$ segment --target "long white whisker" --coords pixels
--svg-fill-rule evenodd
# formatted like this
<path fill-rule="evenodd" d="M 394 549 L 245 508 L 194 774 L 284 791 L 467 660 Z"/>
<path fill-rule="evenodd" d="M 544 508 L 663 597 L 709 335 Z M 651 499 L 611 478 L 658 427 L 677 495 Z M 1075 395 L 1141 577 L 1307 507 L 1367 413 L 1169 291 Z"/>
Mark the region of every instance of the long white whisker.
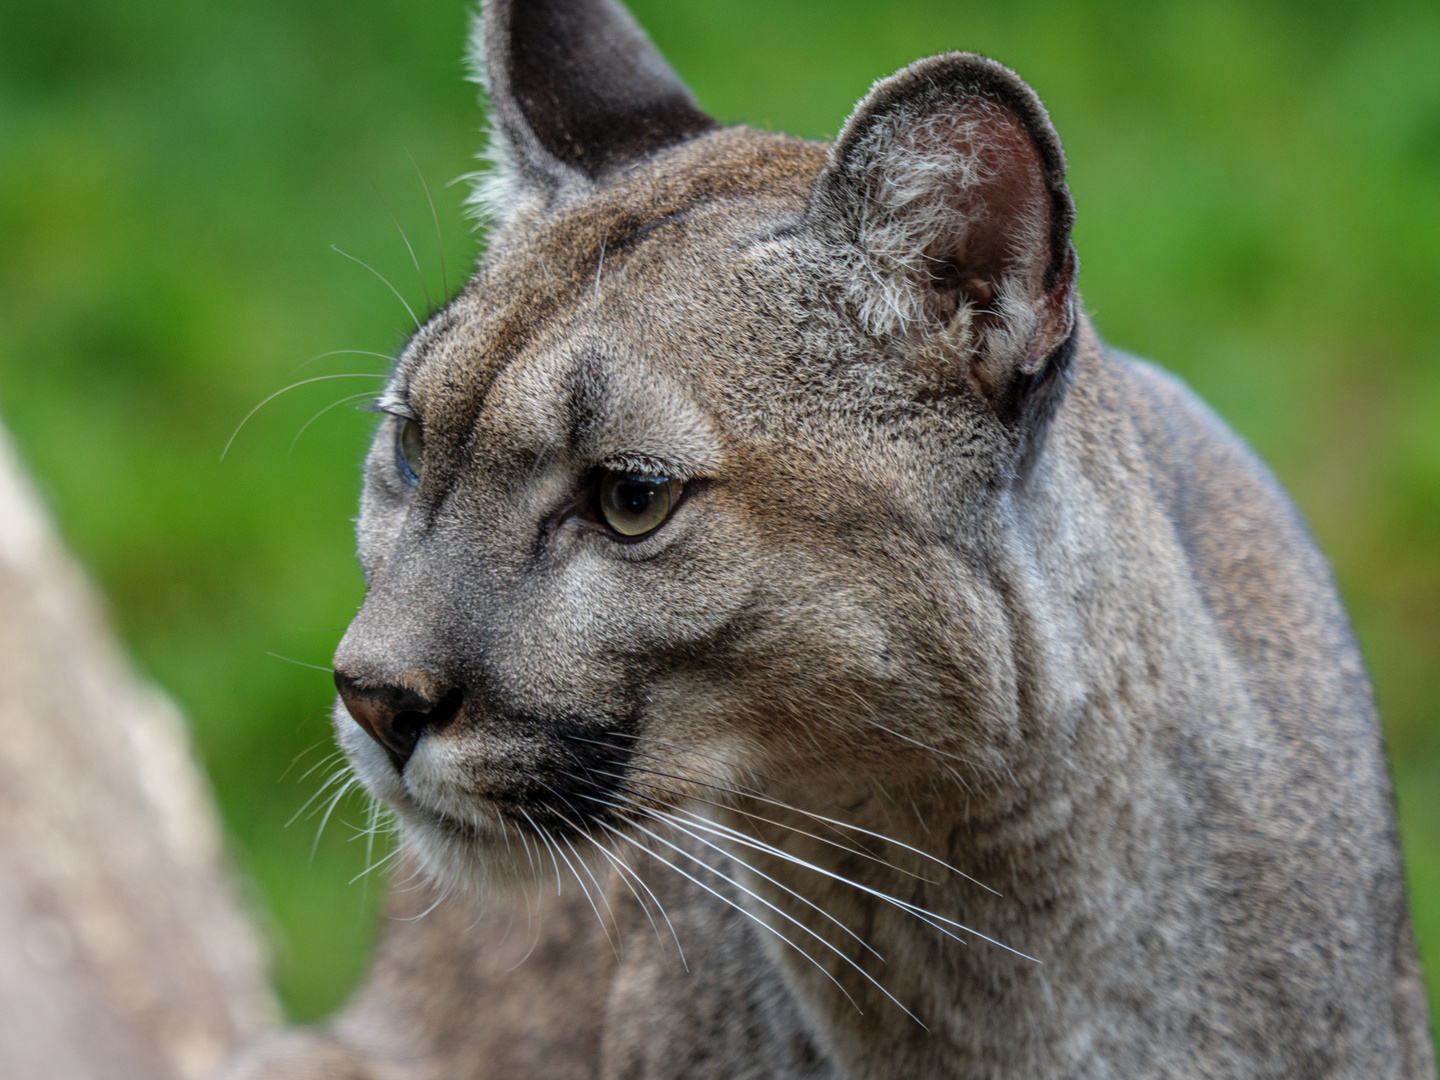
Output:
<path fill-rule="evenodd" d="M 860 884 L 852 879 L 839 875 L 772 845 L 747 836 L 737 831 L 699 816 L 690 814 L 693 823 L 703 830 L 782 860 L 798 867 L 804 868 L 895 904 L 904 904 L 887 895 Z M 943 934 L 963 944 L 969 944 L 943 926 L 931 921 L 928 911 L 917 909 L 917 917 Z"/>
<path fill-rule="evenodd" d="M 318 848 L 319 842 L 326 826 L 334 811 L 345 795 L 358 785 L 358 778 L 352 775 L 341 785 L 327 806 L 317 829 L 310 856 L 313 861 Z"/>
<path fill-rule="evenodd" d="M 378 396 L 373 392 L 364 392 L 346 396 L 328 405 L 310 417 L 297 432 L 290 444 L 287 454 L 292 453 L 299 440 L 308 428 L 325 414 L 342 405 L 367 398 L 372 398 Z"/>
<path fill-rule="evenodd" d="M 550 855 L 556 876 L 557 892 L 557 897 L 561 895 L 561 877 L 553 849 L 549 842 L 548 837 L 528 813 L 522 809 L 522 814 L 530 824 L 538 843 L 542 838 Z"/>
<path fill-rule="evenodd" d="M 633 838 L 602 821 L 600 825 L 621 840 L 648 854 L 735 910 L 792 948 L 825 975 L 863 1016 L 863 1011 L 837 979 L 805 950 L 779 930 L 757 917 L 743 906 L 697 879 L 659 854 L 641 844 Z"/>
<path fill-rule="evenodd" d="M 330 787 L 346 778 L 351 773 L 347 764 L 334 771 L 291 817 L 286 823 L 286 827 L 292 824 L 310 808 Z"/>
<path fill-rule="evenodd" d="M 627 797 L 623 793 L 619 796 L 627 804 L 630 810 L 620 804 L 595 796 L 588 797 L 607 804 L 625 813 L 637 811 L 656 821 L 669 825 L 700 843 L 735 861 L 739 862 L 752 872 L 793 897 L 833 924 L 884 964 L 884 957 L 841 921 L 807 898 L 750 864 L 738 859 L 733 853 L 691 832 L 671 815 L 655 810 Z"/>
<path fill-rule="evenodd" d="M 332 249 L 343 256 L 355 262 L 368 270 L 384 283 L 402 304 L 410 315 L 417 331 L 421 329 L 421 325 L 413 310 L 400 293 L 378 270 L 363 261 L 332 244 Z"/>
<path fill-rule="evenodd" d="M 631 882 L 632 877 L 650 898 L 666 923 L 677 948 L 684 969 L 688 972 L 689 967 L 676 933 L 663 905 L 638 873 L 626 865 L 624 860 L 612 853 L 598 840 L 587 831 L 582 833 L 612 865 L 640 904 L 655 932 L 663 953 L 663 939 L 648 907 L 636 892 Z"/>
<path fill-rule="evenodd" d="M 403 849 L 396 847 L 377 861 L 370 865 L 350 880 L 349 885 L 364 878 L 379 869 L 394 861 L 403 853 Z"/>
<path fill-rule="evenodd" d="M 737 856 L 732 852 L 694 833 L 683 823 L 671 815 L 652 811 L 646 811 L 651 818 L 669 825 L 709 848 L 740 864 L 753 873 L 795 898 L 834 925 L 883 963 L 887 963 L 883 956 L 840 920 L 806 897 Z"/>
<path fill-rule="evenodd" d="M 904 1012 L 923 1027 L 927 1027 L 922 1022 L 857 962 L 846 954 L 826 938 L 791 915 L 734 879 L 706 863 L 697 859 L 678 845 L 660 836 L 632 818 L 630 823 L 636 828 L 657 841 L 669 847 L 677 853 L 698 862 L 711 873 L 725 881 L 743 893 L 792 924 L 809 934 L 843 961 L 849 965 Z M 697 841 L 713 848 L 728 858 L 734 859 L 734 854 L 718 848 L 688 830 L 676 820 L 664 820 L 663 816 L 664 823 Z M 767 876 L 737 858 L 736 860 L 761 876 Z M 836 920 L 827 915 L 850 934 L 851 932 Z"/>
<path fill-rule="evenodd" d="M 327 765 L 332 763 L 343 756 L 343 751 L 339 750 L 335 750 L 321 758 L 320 760 L 309 768 L 298 778 L 297 783 L 302 782 L 315 772 Z"/>
<path fill-rule="evenodd" d="M 933 920 L 946 924 L 1037 964 L 1041 961 L 982 933 L 969 926 L 834 873 L 773 846 L 749 837 L 726 826 L 692 815 L 697 826 L 728 836 L 736 842 L 766 852 L 847 885 L 914 914 L 933 926 Z M 964 941 L 942 927 L 935 927 L 958 941 Z"/>
<path fill-rule="evenodd" d="M 606 924 L 605 919 L 601 914 L 584 881 L 551 835 L 547 831 L 543 833 L 547 844 L 566 864 L 592 909 L 615 956 L 619 960 L 619 952 Z"/>
<path fill-rule="evenodd" d="M 385 207 L 388 215 L 399 232 L 412 260 L 412 264 L 416 270 L 422 286 L 422 291 L 426 300 L 427 314 L 433 312 L 433 303 L 428 292 L 428 286 L 424 278 L 418 259 L 405 231 L 382 195 L 381 200 Z M 379 196 L 379 191 L 372 183 L 372 187 Z"/>
<path fill-rule="evenodd" d="M 220 457 L 223 462 L 236 437 L 248 421 L 262 408 L 271 401 L 289 391 L 298 387 L 322 381 L 345 378 L 388 378 L 386 375 L 374 373 L 337 373 L 311 377 L 293 383 L 269 395 L 249 411 L 236 427 L 227 441 Z"/>
<path fill-rule="evenodd" d="M 360 355 L 369 356 L 385 360 L 393 365 L 396 358 L 388 354 L 371 350 L 351 349 L 337 349 L 327 351 L 313 356 L 300 364 L 296 370 L 300 369 L 319 360 L 338 355 Z"/>
<path fill-rule="evenodd" d="M 598 301 L 599 297 L 601 276 L 605 254 L 606 244 L 608 240 L 608 235 L 603 235 L 602 238 L 594 283 L 594 297 Z"/>
<path fill-rule="evenodd" d="M 449 898 L 451 889 L 447 886 L 441 889 L 436 899 L 423 911 L 415 916 L 401 917 L 399 921 L 405 921 L 418 922 L 430 914 Z"/>
<path fill-rule="evenodd" d="M 747 797 L 768 805 L 800 814 L 814 821 L 858 833 L 907 850 L 954 873 L 998 897 L 1002 894 L 951 864 L 921 849 L 889 836 L 837 819 L 802 809 L 792 804 L 765 796 L 758 791 L 735 788 L 727 785 L 643 768 L 632 764 L 627 764 L 627 768 L 648 772 L 687 783 L 693 783 L 737 797 Z M 613 749 L 621 749 L 610 744 L 598 743 Z M 679 747 L 693 753 L 689 748 Z"/>
<path fill-rule="evenodd" d="M 540 905 L 543 900 L 543 886 L 541 880 L 541 872 L 534 858 L 524 829 L 517 824 L 516 830 L 522 842 L 536 887 L 536 895 L 533 908 L 528 887 L 523 889 L 527 914 L 527 935 L 531 940 L 524 955 L 507 970 L 507 974 L 517 969 L 532 955 L 540 940 Z M 502 817 L 502 829 L 506 826 Z"/>
<path fill-rule="evenodd" d="M 883 866 L 896 872 L 930 884 L 938 884 L 938 882 L 898 866 L 859 847 L 831 840 L 809 831 L 743 809 L 737 806 L 708 799 L 689 793 L 685 793 L 643 780 L 645 788 L 739 814 L 749 819 L 765 823 L 814 840 Z M 595 774 L 626 782 L 633 783 L 635 778 L 598 769 L 591 769 Z M 665 776 L 680 780 L 684 778 L 633 765 L 627 765 L 630 770 Z M 713 784 L 702 784 L 712 788 Z M 742 797 L 743 793 L 735 792 Z"/>
<path fill-rule="evenodd" d="M 406 153 L 420 180 L 431 212 L 436 234 L 442 273 L 442 282 L 443 300 L 447 302 L 449 298 L 445 256 L 442 237 L 435 206 L 423 174 L 407 148 Z"/>
<path fill-rule="evenodd" d="M 323 672 L 329 674 L 333 674 L 333 668 L 322 666 L 301 661 L 270 651 L 266 651 L 265 655 L 291 664 Z"/>
<path fill-rule="evenodd" d="M 889 836 L 859 826 L 802 809 L 783 802 L 752 794 L 749 797 L 761 802 L 798 813 L 808 818 L 844 829 L 850 830 L 899 847 L 947 869 L 999 898 L 1002 894 L 949 863 L 921 849 Z"/>
<path fill-rule="evenodd" d="M 603 889 L 588 865 L 580 856 L 569 837 L 561 837 L 567 847 L 596 889 L 596 894 L 605 907 L 610 919 L 611 925 L 615 926 L 618 936 L 619 928 L 618 921 Z"/>

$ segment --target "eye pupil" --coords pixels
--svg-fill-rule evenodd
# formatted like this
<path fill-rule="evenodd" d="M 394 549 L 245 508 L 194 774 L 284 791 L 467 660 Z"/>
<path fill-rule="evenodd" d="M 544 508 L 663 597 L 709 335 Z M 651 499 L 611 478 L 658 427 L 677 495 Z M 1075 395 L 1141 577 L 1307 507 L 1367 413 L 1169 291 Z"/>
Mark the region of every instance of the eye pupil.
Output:
<path fill-rule="evenodd" d="M 652 487 L 635 482 L 623 482 L 616 487 L 616 501 L 624 513 L 637 517 L 643 515 L 650 505 L 656 493 Z"/>
<path fill-rule="evenodd" d="M 682 489 L 681 482 L 669 478 L 612 472 L 606 472 L 601 478 L 599 494 L 600 510 L 607 524 L 619 534 L 632 537 L 644 535 L 659 527 L 670 514 Z"/>

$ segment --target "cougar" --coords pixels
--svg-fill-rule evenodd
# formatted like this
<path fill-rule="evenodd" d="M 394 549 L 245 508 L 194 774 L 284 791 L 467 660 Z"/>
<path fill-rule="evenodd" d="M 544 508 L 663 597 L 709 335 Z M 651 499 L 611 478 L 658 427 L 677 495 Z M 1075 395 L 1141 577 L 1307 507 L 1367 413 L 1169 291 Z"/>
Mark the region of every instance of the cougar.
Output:
<path fill-rule="evenodd" d="M 829 145 L 714 122 L 614 0 L 486 0 L 472 44 L 492 120 L 491 168 L 475 196 L 491 220 L 487 253 L 465 288 L 408 343 L 395 367 L 366 467 L 357 537 L 368 593 L 335 654 L 337 736 L 360 782 L 399 819 L 404 862 L 371 980 L 339 1020 L 256 1047 L 234 1072 L 242 1077 L 1373 1078 L 1434 1076 L 1426 1003 L 1406 904 L 1389 781 L 1370 687 L 1324 560 L 1268 470 L 1177 380 L 1100 342 L 1081 307 L 1063 150 L 1040 99 L 1007 67 L 968 52 L 933 56 L 876 83 Z"/>

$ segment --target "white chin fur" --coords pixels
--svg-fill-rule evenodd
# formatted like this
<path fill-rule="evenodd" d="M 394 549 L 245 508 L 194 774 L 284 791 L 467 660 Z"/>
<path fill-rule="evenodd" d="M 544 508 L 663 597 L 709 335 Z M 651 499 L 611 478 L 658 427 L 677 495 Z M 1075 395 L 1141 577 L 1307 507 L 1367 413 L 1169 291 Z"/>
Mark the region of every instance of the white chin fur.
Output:
<path fill-rule="evenodd" d="M 481 799 L 468 795 L 452 780 L 456 770 L 443 745 L 434 739 L 422 739 L 401 777 L 390 758 L 347 714 L 337 701 L 334 719 L 337 741 L 368 794 L 390 807 L 400 820 L 402 841 L 418 858 L 424 871 L 444 888 L 474 893 L 512 892 L 534 886 L 555 885 L 556 863 L 532 834 L 522 837 L 516 825 L 508 825 Z M 561 872 L 568 877 L 571 872 L 561 864 Z"/>

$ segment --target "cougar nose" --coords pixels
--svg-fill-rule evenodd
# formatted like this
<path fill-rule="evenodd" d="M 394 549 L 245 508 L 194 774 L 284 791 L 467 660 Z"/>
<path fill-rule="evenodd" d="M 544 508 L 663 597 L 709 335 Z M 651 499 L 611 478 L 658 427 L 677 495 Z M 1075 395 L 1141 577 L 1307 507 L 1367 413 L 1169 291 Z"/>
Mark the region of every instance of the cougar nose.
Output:
<path fill-rule="evenodd" d="M 458 694 L 436 703 L 411 690 L 393 686 L 365 687 L 339 669 L 334 674 L 335 685 L 348 712 L 366 733 L 387 751 L 398 769 L 402 770 L 414 751 L 420 737 L 426 729 L 440 726 L 453 714 L 458 703 Z"/>

